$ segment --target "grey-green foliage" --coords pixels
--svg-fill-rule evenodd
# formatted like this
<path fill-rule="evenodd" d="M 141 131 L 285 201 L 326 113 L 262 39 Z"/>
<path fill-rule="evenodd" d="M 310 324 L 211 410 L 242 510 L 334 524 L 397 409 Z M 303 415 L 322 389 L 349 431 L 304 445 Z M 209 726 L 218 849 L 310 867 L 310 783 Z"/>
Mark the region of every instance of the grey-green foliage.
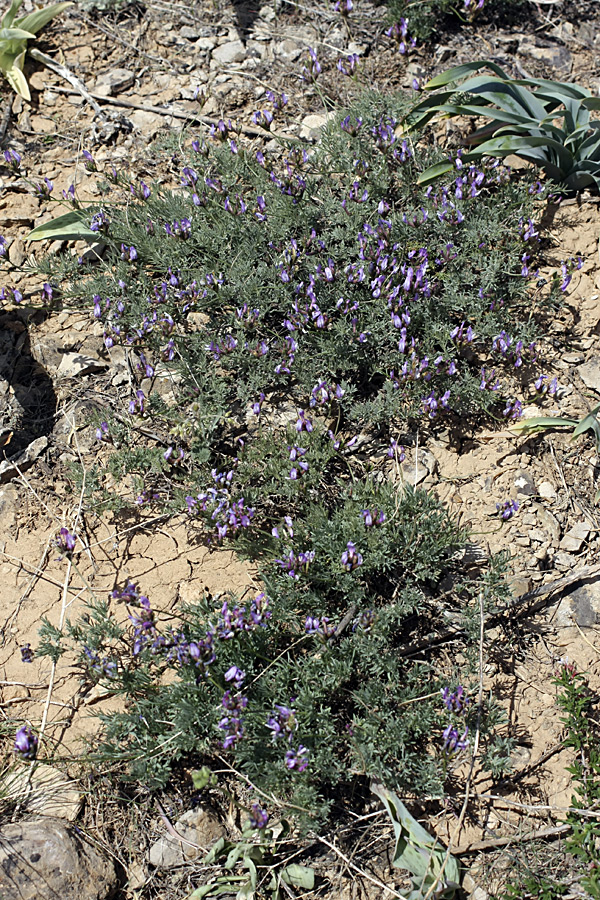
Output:
<path fill-rule="evenodd" d="M 471 142 L 480 141 L 475 148 L 463 156 L 463 161 L 468 164 L 485 156 L 500 157 L 516 155 L 538 166 L 548 178 L 569 191 L 580 191 L 587 188 L 597 192 L 600 188 L 600 120 L 591 118 L 591 111 L 600 109 L 600 100 L 580 85 L 537 79 L 513 79 L 500 67 L 491 61 L 482 60 L 452 68 L 429 81 L 423 90 L 434 92 L 416 105 L 406 117 L 412 128 L 421 128 L 437 115 L 483 117 L 492 120 L 472 135 Z M 420 183 L 427 184 L 453 169 L 452 163 L 448 162 L 431 167 L 420 175 Z M 461 79 L 487 67 L 494 73 Z"/>

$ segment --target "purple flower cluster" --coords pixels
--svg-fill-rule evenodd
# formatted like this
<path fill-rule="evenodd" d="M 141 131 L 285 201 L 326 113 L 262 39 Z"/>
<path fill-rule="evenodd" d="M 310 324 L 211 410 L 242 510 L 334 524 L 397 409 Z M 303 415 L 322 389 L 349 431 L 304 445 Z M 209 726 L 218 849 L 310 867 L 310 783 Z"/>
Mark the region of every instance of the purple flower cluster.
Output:
<path fill-rule="evenodd" d="M 329 617 L 316 618 L 318 617 L 308 616 L 305 622 L 305 632 L 309 635 L 316 635 L 324 641 L 329 641 L 335 636 L 336 628 L 330 621 Z"/>
<path fill-rule="evenodd" d="M 446 756 L 451 756 L 466 749 L 469 743 L 468 736 L 468 726 L 465 727 L 461 736 L 455 725 L 448 725 L 443 732 L 443 750 Z"/>
<path fill-rule="evenodd" d="M 301 773 L 308 767 L 308 749 L 300 743 L 297 750 L 292 747 L 293 736 L 298 727 L 295 710 L 290 706 L 275 704 L 273 713 L 267 721 L 266 725 L 272 733 L 273 741 L 281 737 L 286 738 L 290 746 L 285 755 L 284 765 L 289 769 Z"/>
<path fill-rule="evenodd" d="M 377 508 L 371 509 L 363 509 L 361 513 L 366 528 L 370 528 L 376 525 L 382 525 L 386 519 L 385 513 Z"/>
<path fill-rule="evenodd" d="M 470 705 L 470 699 L 467 695 L 462 685 L 458 685 L 453 691 L 447 686 L 441 689 L 442 698 L 447 710 L 458 714 L 462 713 Z"/>
<path fill-rule="evenodd" d="M 551 397 L 557 396 L 558 384 L 556 376 L 547 385 L 546 383 L 548 376 L 540 374 L 533 384 L 536 392 L 539 396 L 543 396 L 547 395 Z"/>
<path fill-rule="evenodd" d="M 341 564 L 343 569 L 348 572 L 354 571 L 358 567 L 362 566 L 363 562 L 363 558 L 353 542 L 349 541 L 348 540 L 346 549 L 341 556 Z"/>
<path fill-rule="evenodd" d="M 519 503 L 515 500 L 509 499 L 500 503 L 496 503 L 496 509 L 503 520 L 508 520 L 512 518 L 514 514 L 518 512 L 519 508 Z"/>
<path fill-rule="evenodd" d="M 32 663 L 34 658 L 35 654 L 31 647 L 30 643 L 26 643 L 20 648 L 21 658 L 22 663 Z"/>
<path fill-rule="evenodd" d="M 74 551 L 77 538 L 74 534 L 70 533 L 66 527 L 62 527 L 59 532 L 58 536 L 55 540 L 55 544 L 64 555 L 69 557 Z"/>
<path fill-rule="evenodd" d="M 251 807 L 251 814 L 249 819 L 251 827 L 260 830 L 264 829 L 268 825 L 269 815 L 258 803 L 253 803 Z"/>
<path fill-rule="evenodd" d="M 226 733 L 222 745 L 224 749 L 228 749 L 241 739 L 244 733 L 242 713 L 246 709 L 248 702 L 248 698 L 242 695 L 239 690 L 234 693 L 228 689 L 223 696 L 222 701 L 222 706 L 225 711 L 225 713 L 217 726 Z M 239 687 L 241 684 L 241 680 L 235 683 Z"/>
<path fill-rule="evenodd" d="M 560 284 L 560 291 L 565 292 L 571 281 L 573 272 L 581 269 L 583 264 L 583 258 L 579 256 L 577 257 L 571 257 L 566 261 L 562 261 L 560 268 L 561 268 L 562 280 Z"/>
<path fill-rule="evenodd" d="M 90 668 L 96 675 L 111 678 L 115 676 L 117 669 L 117 662 L 109 657 L 100 657 L 99 653 L 88 646 L 82 648 Z"/>
<path fill-rule="evenodd" d="M 312 48 L 308 48 L 307 55 L 307 65 L 303 66 L 301 73 L 301 80 L 308 84 L 315 83 L 322 71 L 321 65 L 317 57 L 316 51 Z"/>
<path fill-rule="evenodd" d="M 515 368 L 521 367 L 524 362 L 534 362 L 537 358 L 537 350 L 534 342 L 530 343 L 526 348 L 522 340 L 516 341 L 504 330 L 494 337 L 492 343 L 492 350 L 501 355 L 508 363 L 513 364 Z"/>
<path fill-rule="evenodd" d="M 301 551 L 296 555 L 293 550 L 290 550 L 287 556 L 282 559 L 276 559 L 275 562 L 287 575 L 297 581 L 300 576 L 300 569 L 307 571 L 310 564 L 315 559 L 315 551 Z"/>
<path fill-rule="evenodd" d="M 217 540 L 221 541 L 225 536 L 234 534 L 242 528 L 248 528 L 255 513 L 254 508 L 247 507 L 243 497 L 236 500 L 232 498 L 230 488 L 233 477 L 233 469 L 223 474 L 213 469 L 211 473 L 216 486 L 198 494 L 196 498 L 189 496 L 185 498 L 189 513 L 196 515 L 201 511 L 209 514 L 209 520 L 216 525 Z"/>
<path fill-rule="evenodd" d="M 266 627 L 268 621 L 271 617 L 271 611 L 269 607 L 269 601 L 265 593 L 261 592 L 252 601 L 248 611 L 243 607 L 234 606 L 230 609 L 228 601 L 224 602 L 221 609 L 221 615 L 216 627 L 216 636 L 223 640 L 228 640 L 242 633 L 253 631 L 258 627 Z"/>
<path fill-rule="evenodd" d="M 297 480 L 309 470 L 309 463 L 304 460 L 303 458 L 307 452 L 306 448 L 303 448 L 297 445 L 288 446 L 289 458 L 294 464 L 293 468 L 290 470 L 289 477 L 292 480 Z"/>
<path fill-rule="evenodd" d="M 38 739 L 29 726 L 23 725 L 16 733 L 14 747 L 14 753 L 20 758 L 26 760 L 32 760 L 36 758 L 38 747 Z"/>
<path fill-rule="evenodd" d="M 393 40 L 397 44 L 399 53 L 403 55 L 407 54 L 410 49 L 414 49 L 417 42 L 415 36 L 409 39 L 408 34 L 408 19 L 402 17 L 398 23 L 394 23 L 391 27 L 386 30 L 385 34 Z"/>

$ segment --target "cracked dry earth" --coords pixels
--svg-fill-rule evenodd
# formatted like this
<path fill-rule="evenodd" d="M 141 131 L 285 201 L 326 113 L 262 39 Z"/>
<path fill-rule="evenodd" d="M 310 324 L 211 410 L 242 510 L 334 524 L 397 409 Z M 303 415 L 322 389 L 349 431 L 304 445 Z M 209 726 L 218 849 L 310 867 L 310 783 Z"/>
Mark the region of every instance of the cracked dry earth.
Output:
<path fill-rule="evenodd" d="M 38 46 L 82 80 L 101 110 L 99 114 L 60 75 L 35 65 L 28 70 L 33 102 L 11 99 L 5 106 L 5 146 L 21 153 L 31 180 L 51 179 L 56 196 L 74 183 L 81 201 L 97 198 L 96 178 L 82 166 L 81 149 L 91 149 L 99 164 L 128 162 L 138 172 L 160 180 L 148 143 L 165 132 L 224 116 L 248 123 L 266 88 L 284 89 L 290 97 L 287 120 L 278 130 L 310 143 L 316 139 L 329 111 L 314 88 L 299 88 L 298 74 L 307 46 L 317 47 L 324 62 L 323 92 L 327 102 L 346 102 L 359 88 L 341 78 L 335 67 L 338 56 L 356 52 L 364 58 L 364 81 L 381 90 L 395 90 L 449 66 L 491 55 L 513 73 L 574 80 L 600 91 L 600 35 L 596 3 L 564 3 L 526 21 L 440 32 L 439 41 L 400 62 L 383 34 L 385 9 L 362 0 L 348 25 L 328 5 L 198 3 L 131 6 L 119 15 L 94 11 L 92 2 L 77 4 L 44 32 Z M 128 399 L 132 380 L 131 361 L 116 349 L 108 355 L 92 317 L 70 311 L 35 311 L 42 281 L 27 268 L 38 246 L 25 243 L 27 231 L 55 215 L 53 206 L 34 197 L 26 180 L 0 170 L 0 228 L 10 244 L 3 284 L 18 287 L 25 301 L 0 315 L 0 434 L 4 455 L 0 468 L 0 625 L 0 708 L 5 724 L 43 723 L 46 762 L 65 776 L 79 776 L 76 757 L 98 726 L 96 712 L 113 708 L 117 700 L 98 691 L 83 694 L 67 659 L 54 668 L 46 657 L 23 665 L 19 648 L 28 642 L 35 648 L 41 616 L 56 624 L 74 617 L 91 591 L 101 597 L 126 576 L 132 578 L 166 611 L 202 592 L 241 591 L 256 584 L 254 573 L 228 550 L 207 551 L 184 524 L 138 515 L 96 517 L 87 513 L 73 487 L 70 464 L 80 461 L 87 472 L 100 458 L 88 414 L 110 395 Z M 470 530 L 478 558 L 509 548 L 515 598 L 552 584 L 545 603 L 518 622 L 520 650 L 495 652 L 495 630 L 487 632 L 483 686 L 499 699 L 507 712 L 506 733 L 516 738 L 511 778 L 499 783 L 476 771 L 468 814 L 459 834 L 452 808 L 428 817 L 427 827 L 459 852 L 471 849 L 468 888 L 481 900 L 505 881 L 512 856 L 485 854 L 487 848 L 560 823 L 570 803 L 569 752 L 560 749 L 561 725 L 552 678 L 558 659 L 567 657 L 588 673 L 591 688 L 600 691 L 600 603 L 598 483 L 600 460 L 589 434 L 573 442 L 565 431 L 519 438 L 498 425 L 455 438 L 451 432 L 418 435 L 418 458 L 409 450 L 404 477 L 432 489 Z M 547 413 L 578 419 L 600 401 L 600 204 L 588 197 L 563 204 L 549 219 L 548 275 L 567 257 L 580 253 L 585 259 L 542 343 L 549 376 L 557 377 L 561 389 Z M 111 845 L 110 814 L 83 806 L 82 789 L 64 777 L 59 786 L 49 780 L 21 800 L 21 814 L 38 811 L 82 822 L 98 843 L 116 854 L 124 896 L 186 896 L 185 865 L 166 878 L 149 862 L 148 848 L 165 835 L 164 821 L 149 811 L 134 846 Z M 403 878 L 388 865 L 392 834 L 380 821 L 357 842 L 354 858 L 375 878 L 400 890 Z M 332 897 L 383 897 L 383 891 L 330 854 L 312 862 Z M 60 527 L 76 523 L 88 544 L 67 574 L 52 541 Z M 495 505 L 510 496 L 520 500 L 520 513 L 499 529 Z M 186 812 L 185 798 L 173 797 L 170 813 L 174 819 Z M 265 140 L 250 125 L 243 139 L 259 143 Z M 49 252 L 73 252 L 64 242 L 54 242 Z M 6 745 L 3 768 L 16 772 Z"/>

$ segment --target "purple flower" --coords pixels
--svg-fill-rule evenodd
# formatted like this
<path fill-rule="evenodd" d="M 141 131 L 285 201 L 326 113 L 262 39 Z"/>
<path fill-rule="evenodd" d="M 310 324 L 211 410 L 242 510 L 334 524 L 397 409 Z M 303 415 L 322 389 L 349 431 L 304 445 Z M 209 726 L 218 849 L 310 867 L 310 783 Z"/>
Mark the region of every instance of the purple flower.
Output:
<path fill-rule="evenodd" d="M 496 510 L 500 513 L 502 520 L 509 520 L 519 509 L 519 505 L 518 501 L 509 499 L 496 504 Z"/>
<path fill-rule="evenodd" d="M 285 764 L 286 768 L 299 772 L 303 772 L 308 767 L 308 760 L 307 758 L 309 750 L 300 743 L 297 751 L 291 748 L 285 753 Z"/>
<path fill-rule="evenodd" d="M 455 726 L 450 725 L 443 731 L 443 737 L 444 741 L 443 746 L 443 751 L 448 755 L 465 750 L 469 743 L 468 737 L 468 727 L 465 727 L 463 734 L 460 737 L 458 731 Z"/>
<path fill-rule="evenodd" d="M 97 172 L 97 166 L 92 154 L 86 149 L 82 150 L 82 154 L 85 160 L 85 169 L 89 172 Z"/>
<path fill-rule="evenodd" d="M 341 554 L 341 564 L 344 569 L 349 572 L 359 567 L 363 564 L 363 556 L 357 551 L 354 543 L 350 541 L 347 544 L 347 549 Z"/>
<path fill-rule="evenodd" d="M 286 735 L 291 743 L 293 733 L 297 730 L 298 725 L 294 709 L 283 705 L 275 704 L 274 711 L 267 721 L 266 725 L 272 732 L 274 742 L 280 735 Z"/>
<path fill-rule="evenodd" d="M 95 434 L 98 441 L 107 443 L 112 441 L 109 430 L 108 422 L 102 422 L 96 430 Z"/>
<path fill-rule="evenodd" d="M 21 661 L 24 663 L 32 663 L 34 656 L 34 652 L 31 648 L 31 644 L 27 643 L 20 648 L 21 656 Z"/>
<path fill-rule="evenodd" d="M 59 549 L 67 555 L 74 551 L 76 540 L 76 536 L 70 533 L 66 527 L 62 527 L 56 540 L 56 544 Z"/>
<path fill-rule="evenodd" d="M 233 664 L 227 671 L 224 676 L 226 682 L 235 680 L 236 684 L 241 684 L 245 677 L 245 673 L 240 668 Z"/>
<path fill-rule="evenodd" d="M 464 711 L 471 701 L 467 696 L 462 685 L 458 685 L 454 691 L 451 691 L 449 686 L 444 687 L 441 691 L 443 701 L 448 711 L 456 713 L 460 713 Z"/>
<path fill-rule="evenodd" d="M 15 754 L 22 759 L 29 760 L 35 759 L 38 747 L 38 741 L 37 737 L 33 732 L 29 726 L 23 725 L 16 733 L 14 747 Z"/>
<path fill-rule="evenodd" d="M 264 829 L 268 823 L 269 817 L 268 813 L 260 807 L 258 803 L 254 803 L 251 807 L 250 824 L 252 828 L 259 829 Z"/>

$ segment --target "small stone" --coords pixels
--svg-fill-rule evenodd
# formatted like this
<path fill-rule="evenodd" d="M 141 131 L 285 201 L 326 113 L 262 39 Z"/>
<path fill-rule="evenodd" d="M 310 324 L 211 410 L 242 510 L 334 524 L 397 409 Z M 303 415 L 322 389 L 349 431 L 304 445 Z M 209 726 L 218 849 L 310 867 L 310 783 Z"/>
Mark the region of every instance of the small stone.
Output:
<path fill-rule="evenodd" d="M 174 830 L 190 843 L 186 844 L 178 840 L 170 834 L 166 834 L 152 845 L 149 852 L 149 861 L 152 866 L 159 868 L 171 868 L 205 855 L 207 851 L 214 842 L 227 834 L 226 829 L 210 811 L 200 807 L 184 813 L 174 826 Z"/>
<path fill-rule="evenodd" d="M 578 553 L 591 532 L 589 528 L 585 523 L 581 522 L 575 524 L 564 536 L 559 545 L 560 549 L 572 553 Z"/>
<path fill-rule="evenodd" d="M 199 37 L 196 41 L 194 45 L 194 49 L 201 52 L 204 51 L 211 51 L 215 48 L 216 44 L 216 40 L 211 37 Z"/>
<path fill-rule="evenodd" d="M 117 886 L 117 878 L 112 860 L 101 855 L 94 846 L 87 842 L 81 829 L 76 831 L 62 820 L 50 817 L 44 817 L 3 826 L 0 830 L 0 895 L 3 900 L 38 900 L 42 898 L 59 897 L 63 900 L 105 900 L 113 894 Z"/>
<path fill-rule="evenodd" d="M 539 484 L 538 489 L 538 496 L 544 499 L 552 500 L 556 498 L 557 494 L 555 487 L 548 481 L 544 481 Z"/>
<path fill-rule="evenodd" d="M 150 139 L 154 137 L 158 132 L 169 120 L 161 115 L 144 110 L 137 110 L 137 109 L 128 114 L 129 120 L 133 123 L 134 127 L 141 131 L 144 136 Z"/>
<path fill-rule="evenodd" d="M 512 593 L 515 598 L 521 597 L 530 591 L 532 587 L 531 579 L 523 575 L 512 575 L 507 578 L 507 582 L 510 588 Z"/>
<path fill-rule="evenodd" d="M 33 441 L 24 451 L 0 463 L 0 483 L 4 483 L 16 477 L 20 477 L 21 472 L 29 468 L 48 446 L 48 441 L 47 437 L 43 436 Z"/>
<path fill-rule="evenodd" d="M 520 470 L 517 474 L 514 481 L 514 484 L 517 489 L 517 497 L 531 497 L 536 495 L 536 488 L 532 477 L 528 472 Z"/>
<path fill-rule="evenodd" d="M 22 240 L 16 239 L 11 245 L 9 249 L 8 256 L 11 263 L 16 267 L 20 267 L 25 260 L 26 257 L 24 245 Z"/>
<path fill-rule="evenodd" d="M 198 27 L 193 27 L 185 25 L 180 28 L 179 33 L 182 38 L 193 41 L 197 40 L 200 37 L 202 29 Z"/>
<path fill-rule="evenodd" d="M 135 79 L 135 73 L 130 70 L 122 68 L 116 68 L 100 75 L 96 78 L 95 92 L 103 96 L 112 96 L 133 86 Z"/>
<path fill-rule="evenodd" d="M 555 567 L 559 569 L 568 569 L 574 566 L 575 562 L 575 558 L 571 555 L 565 551 L 559 550 L 554 554 L 553 561 Z"/>
<path fill-rule="evenodd" d="M 99 371 L 107 368 L 107 364 L 98 358 L 85 355 L 78 353 L 65 353 L 62 358 L 57 373 L 58 378 L 72 378 L 79 377 Z"/>
<path fill-rule="evenodd" d="M 600 394 L 600 358 L 594 358 L 583 364 L 577 367 L 576 372 L 586 386 L 590 389 Z"/>
<path fill-rule="evenodd" d="M 227 42 L 216 48 L 212 52 L 212 61 L 220 65 L 228 65 L 241 62 L 246 56 L 246 50 L 241 40 Z"/>
<path fill-rule="evenodd" d="M 303 139 L 315 141 L 319 138 L 324 127 L 334 115 L 333 113 L 328 113 L 324 115 L 320 114 L 313 114 L 306 116 L 302 121 L 299 136 Z"/>
<path fill-rule="evenodd" d="M 83 803 L 83 795 L 74 781 L 59 770 L 49 765 L 39 763 L 33 768 L 26 767 L 8 773 L 0 784 L 0 789 L 4 797 L 18 801 L 24 813 L 33 813 L 73 821 L 77 818 Z"/>

